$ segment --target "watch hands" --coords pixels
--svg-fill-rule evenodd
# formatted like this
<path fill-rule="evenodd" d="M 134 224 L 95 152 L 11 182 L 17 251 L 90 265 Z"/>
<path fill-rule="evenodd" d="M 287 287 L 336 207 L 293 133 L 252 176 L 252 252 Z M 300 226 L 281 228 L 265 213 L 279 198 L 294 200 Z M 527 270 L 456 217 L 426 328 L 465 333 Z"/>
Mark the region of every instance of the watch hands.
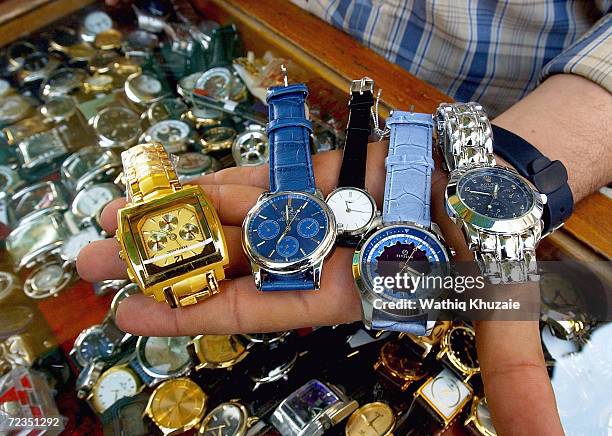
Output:
<path fill-rule="evenodd" d="M 499 190 L 499 185 L 497 184 L 495 184 L 492 196 L 495 199 L 497 199 L 497 197 Z"/>
<path fill-rule="evenodd" d="M 493 194 L 485 192 L 477 191 L 470 190 L 469 192 L 472 194 L 476 194 L 481 195 L 491 196 Z"/>
<path fill-rule="evenodd" d="M 307 205 L 306 201 L 303 205 L 298 208 L 294 215 L 288 223 L 280 238 L 278 239 L 277 243 L 279 243 L 287 234 L 290 230 L 293 222 L 299 214 L 303 208 Z"/>

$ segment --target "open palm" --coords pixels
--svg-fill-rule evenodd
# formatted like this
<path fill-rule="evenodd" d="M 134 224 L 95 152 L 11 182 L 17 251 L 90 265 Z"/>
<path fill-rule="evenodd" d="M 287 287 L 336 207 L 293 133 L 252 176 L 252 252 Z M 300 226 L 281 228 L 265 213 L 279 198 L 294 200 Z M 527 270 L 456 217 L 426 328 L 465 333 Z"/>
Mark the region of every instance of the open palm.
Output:
<path fill-rule="evenodd" d="M 134 295 L 122 302 L 117 313 L 118 324 L 123 330 L 139 335 L 158 336 L 267 332 L 310 326 L 330 325 L 355 321 L 361 319 L 361 305 L 358 291 L 354 283 L 351 268 L 353 249 L 337 248 L 325 262 L 320 291 L 258 292 L 250 272 L 250 266 L 241 244 L 241 225 L 247 213 L 269 185 L 268 166 L 231 168 L 198 179 L 217 210 L 223 224 L 229 252 L 230 266 L 226 272 L 228 279 L 220 283 L 221 293 L 203 303 L 175 310 L 144 295 Z M 521 435 L 520 429 L 548 428 L 551 434 L 559 434 L 560 426 L 541 348 L 537 322 L 475 322 L 479 358 L 488 401 L 499 435 L 504 428 Z M 101 241 L 95 241 L 81 251 L 77 264 L 80 277 L 90 281 L 127 278 L 126 266 L 118 256 L 119 246 L 114 237 Z M 471 256 L 460 233 L 447 217 L 443 206 L 446 176 L 437 169 L 432 176 L 432 219 L 440 225 L 446 240 L 456 251 L 458 259 L 468 260 Z M 382 142 L 369 145 L 366 185 L 380 206 L 382 201 L 385 179 L 384 160 L 387 154 L 387 143 Z M 335 188 L 342 157 L 341 151 L 323 153 L 313 158 L 316 183 L 325 195 Z M 101 218 L 103 228 L 110 234 L 117 229 L 117 210 L 125 204 L 125 200 L 117 200 L 106 207 Z M 517 415 L 523 420 L 517 424 Z"/>

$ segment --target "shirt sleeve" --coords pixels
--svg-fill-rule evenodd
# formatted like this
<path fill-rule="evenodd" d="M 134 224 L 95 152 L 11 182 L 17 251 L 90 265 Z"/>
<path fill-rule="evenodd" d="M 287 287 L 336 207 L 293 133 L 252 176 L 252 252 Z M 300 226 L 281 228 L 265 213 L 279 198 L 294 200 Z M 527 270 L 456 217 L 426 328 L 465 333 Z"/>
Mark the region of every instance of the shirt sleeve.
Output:
<path fill-rule="evenodd" d="M 573 44 L 567 48 L 550 61 L 542 70 L 541 81 L 554 74 L 567 73 L 583 76 L 612 92 L 612 13 L 608 13 L 595 23 L 593 27 Z"/>

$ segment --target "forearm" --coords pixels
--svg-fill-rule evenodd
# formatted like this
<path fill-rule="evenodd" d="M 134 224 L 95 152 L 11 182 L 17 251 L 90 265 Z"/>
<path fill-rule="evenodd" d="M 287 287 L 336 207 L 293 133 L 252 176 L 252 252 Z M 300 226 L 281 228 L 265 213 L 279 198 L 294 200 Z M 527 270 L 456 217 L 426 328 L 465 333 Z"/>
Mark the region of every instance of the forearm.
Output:
<path fill-rule="evenodd" d="M 582 77 L 568 74 L 562 74 L 551 77 L 527 96 L 495 119 L 492 122 L 519 135 L 531 143 L 552 160 L 561 160 L 568 170 L 570 187 L 576 202 L 612 180 L 612 123 L 610 119 L 612 112 L 612 95 L 602 87 Z"/>

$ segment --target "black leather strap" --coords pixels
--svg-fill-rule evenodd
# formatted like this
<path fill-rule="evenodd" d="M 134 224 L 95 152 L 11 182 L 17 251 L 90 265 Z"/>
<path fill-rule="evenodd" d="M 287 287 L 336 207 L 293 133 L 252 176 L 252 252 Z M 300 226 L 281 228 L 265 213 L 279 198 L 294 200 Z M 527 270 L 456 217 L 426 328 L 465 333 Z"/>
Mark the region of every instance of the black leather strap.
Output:
<path fill-rule="evenodd" d="M 526 178 L 542 193 L 546 194 L 548 200 L 544 206 L 543 220 L 544 224 L 543 233 L 547 234 L 562 224 L 571 214 L 573 210 L 573 196 L 569 186 L 567 170 L 560 160 L 551 161 L 532 145 L 521 137 L 499 126 L 492 125 L 494 153 L 498 155 L 512 165 L 520 174 Z"/>
<path fill-rule="evenodd" d="M 346 139 L 338 182 L 338 187 L 352 187 L 365 189 L 365 183 L 367 152 L 368 139 L 371 132 L 371 119 L 370 115 L 374 100 L 372 92 L 368 90 L 362 92 L 356 91 L 352 91 L 349 103 L 349 119 L 346 131 Z"/>

